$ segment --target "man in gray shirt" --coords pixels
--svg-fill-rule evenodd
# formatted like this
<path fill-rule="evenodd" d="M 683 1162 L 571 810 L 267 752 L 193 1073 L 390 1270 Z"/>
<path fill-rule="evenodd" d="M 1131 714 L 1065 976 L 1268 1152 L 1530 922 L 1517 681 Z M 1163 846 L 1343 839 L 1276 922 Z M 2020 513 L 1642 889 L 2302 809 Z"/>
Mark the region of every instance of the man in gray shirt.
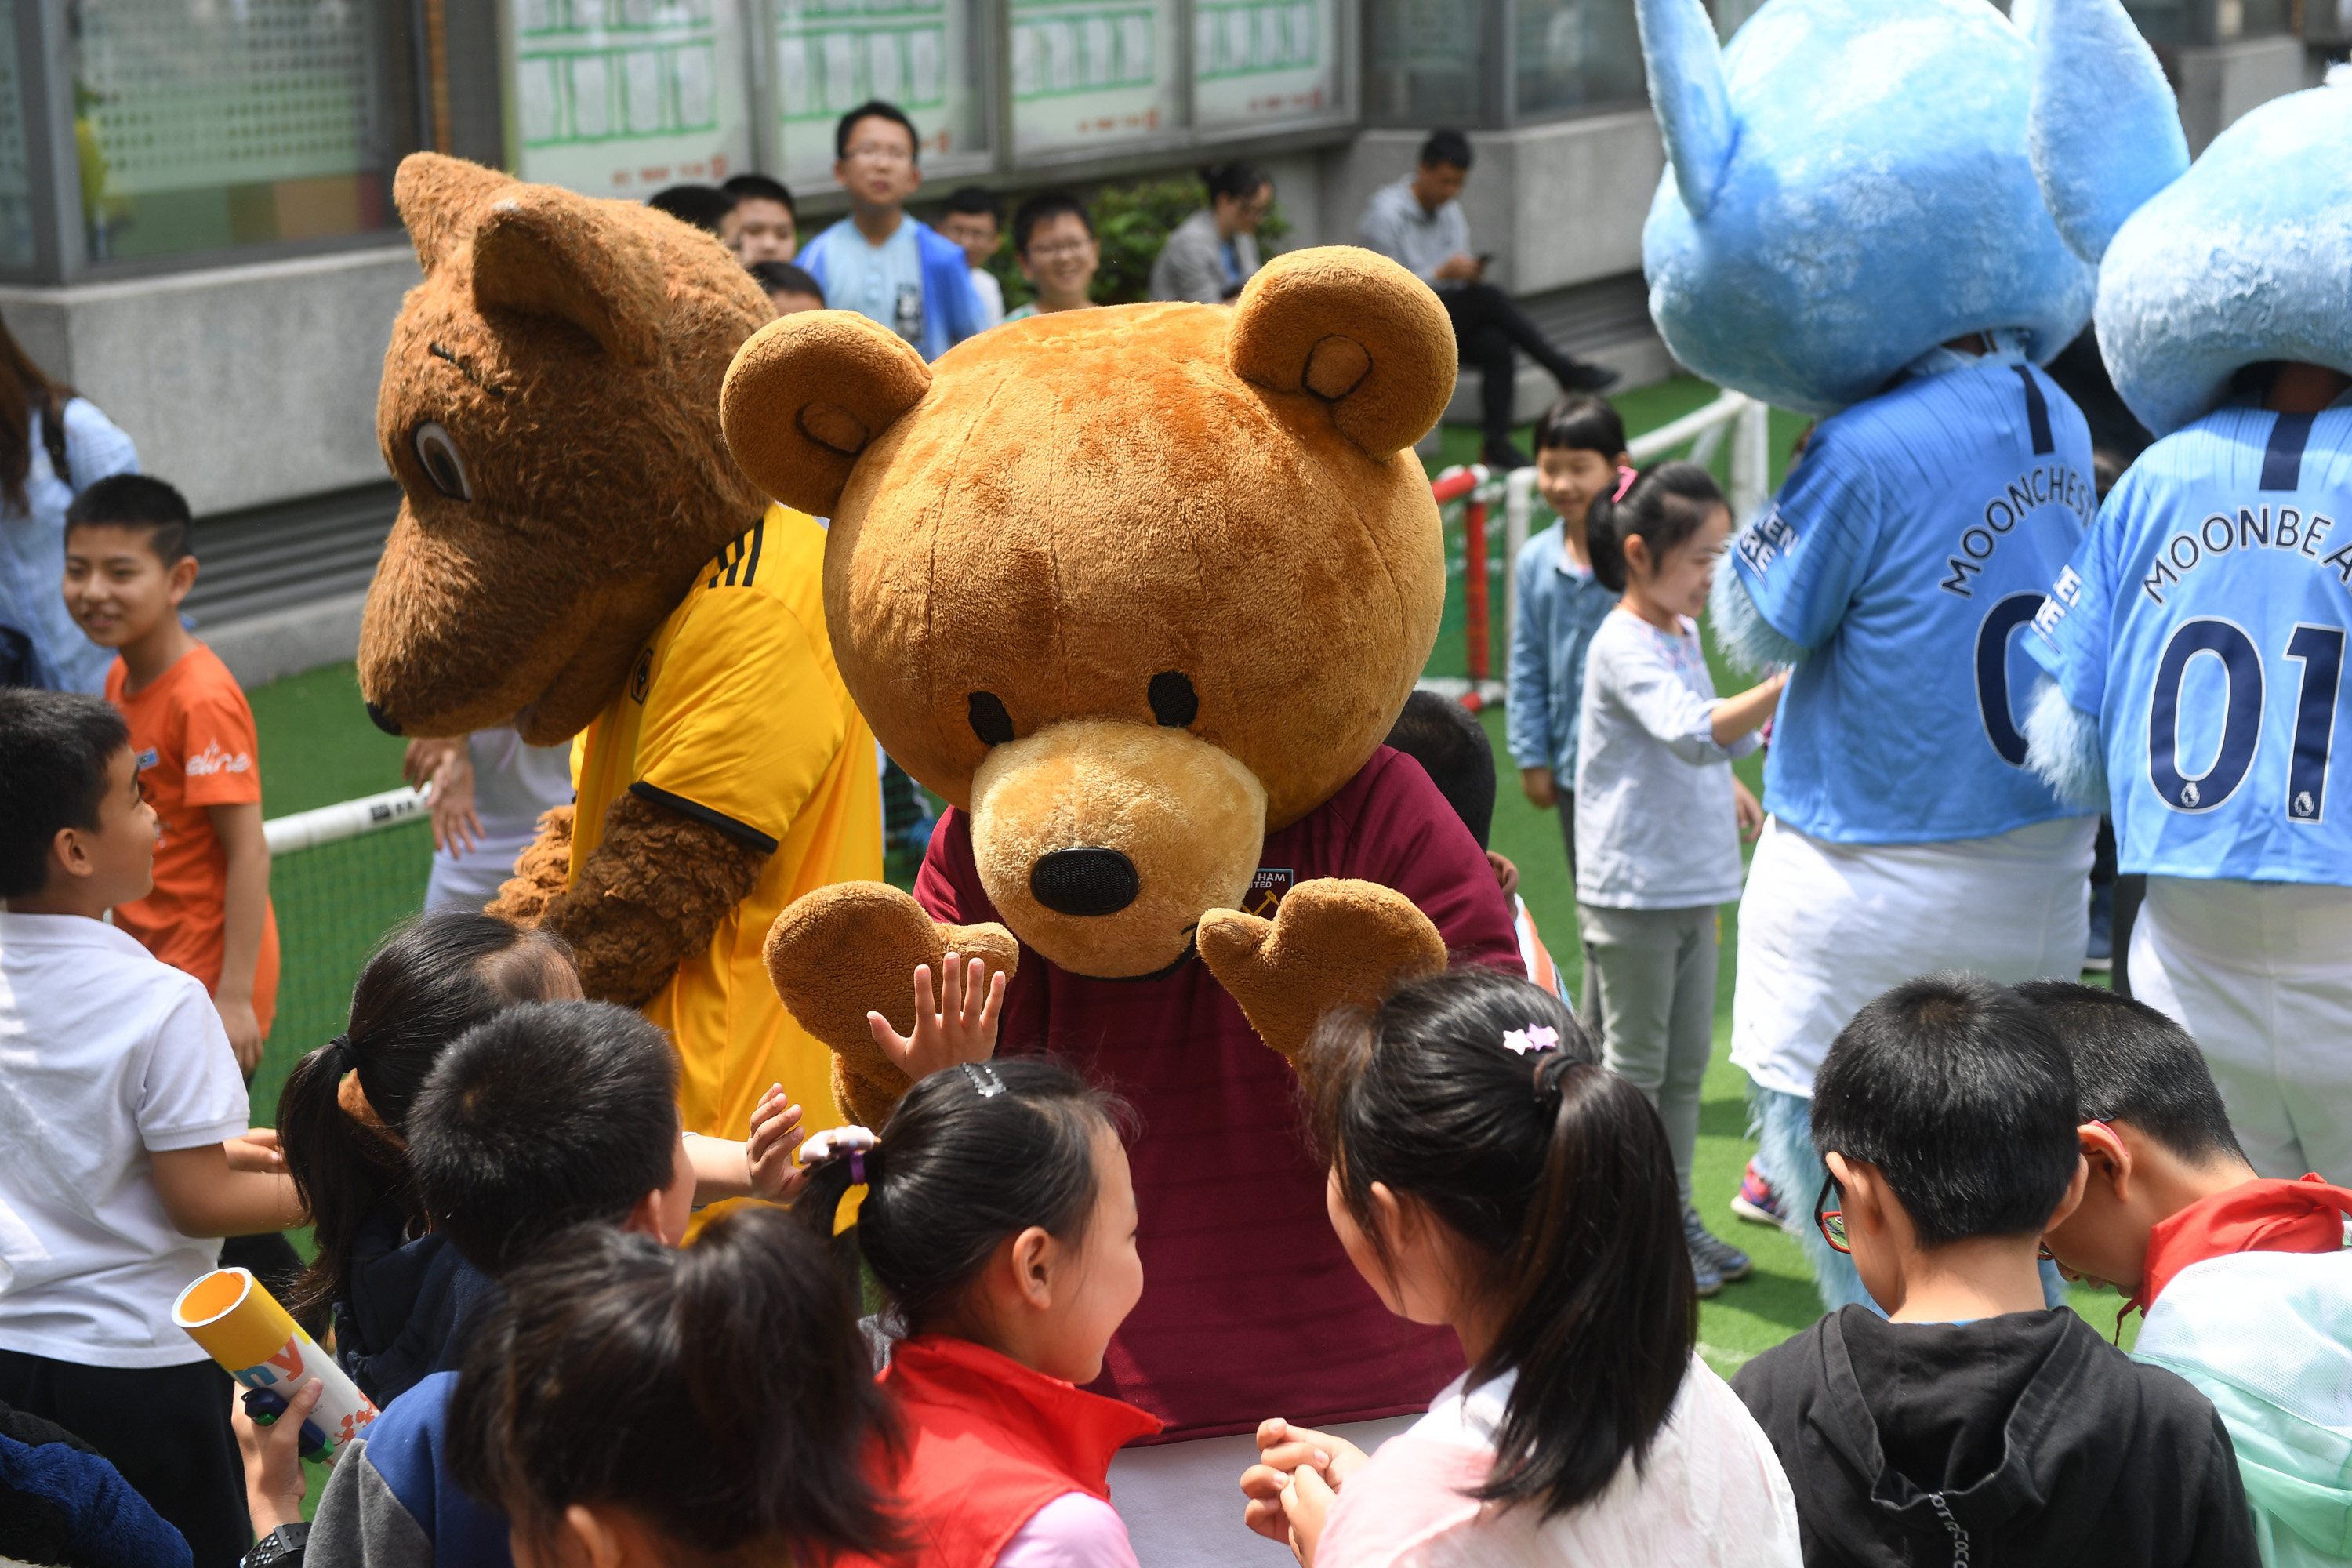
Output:
<path fill-rule="evenodd" d="M 1435 289 L 1454 326 L 1460 357 L 1481 372 L 1485 462 L 1499 469 L 1528 466 L 1529 459 L 1508 441 L 1513 416 L 1514 349 L 1522 349 L 1550 373 L 1564 390 L 1600 391 L 1618 380 L 1617 372 L 1577 361 L 1555 348 L 1503 289 L 1482 280 L 1487 258 L 1472 255 L 1468 225 L 1457 199 L 1472 162 L 1472 149 L 1462 132 L 1443 129 L 1433 132 L 1422 147 L 1415 172 L 1375 192 L 1359 225 L 1364 245 L 1395 260 Z"/>

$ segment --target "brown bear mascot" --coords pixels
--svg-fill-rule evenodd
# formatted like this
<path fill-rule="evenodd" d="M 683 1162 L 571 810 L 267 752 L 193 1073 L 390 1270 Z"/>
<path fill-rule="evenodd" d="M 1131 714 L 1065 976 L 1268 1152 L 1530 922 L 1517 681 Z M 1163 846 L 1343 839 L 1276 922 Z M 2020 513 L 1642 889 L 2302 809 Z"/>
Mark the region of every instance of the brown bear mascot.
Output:
<path fill-rule="evenodd" d="M 1151 1410 L 1177 1438 L 1244 1433 L 1271 1415 L 1324 1425 L 1415 1412 L 1463 1366 L 1453 1337 L 1391 1317 L 1349 1264 L 1325 1215 L 1324 1174 L 1305 1144 L 1289 1057 L 1328 1005 L 1371 999 L 1401 975 L 1454 961 L 1517 965 L 1513 923 L 1487 859 L 1419 765 L 1381 744 L 1432 649 L 1445 577 L 1439 519 L 1412 446 L 1449 398 L 1456 353 L 1447 317 L 1427 287 L 1371 252 L 1327 247 L 1269 262 L 1231 308 L 1155 303 L 1039 317 L 981 335 L 929 364 L 888 331 L 845 312 L 803 313 L 767 326 L 740 353 L 725 387 L 725 431 L 743 470 L 783 503 L 830 515 L 824 596 L 842 673 L 887 752 L 948 802 L 911 898 L 882 885 L 829 888 L 794 903 L 771 933 L 770 967 L 793 1015 L 839 1054 L 835 1084 L 850 1113 L 877 1127 L 908 1083 L 868 1029 L 868 1010 L 910 1027 L 910 972 L 951 947 L 1010 970 L 1000 1048 L 1057 1054 L 1132 1101 L 1145 1296 L 1111 1344 L 1098 1389 Z M 1208 1464 L 1207 1529 L 1231 1545 L 1241 1462 Z M 1131 1526 L 1139 1502 L 1129 1449 L 1118 1481 Z M 1139 1552 L 1191 1553 L 1142 1529 Z"/>
<path fill-rule="evenodd" d="M 785 1016 L 760 960 L 768 925 L 796 897 L 825 883 L 881 874 L 879 801 L 874 743 L 835 666 L 821 605 L 822 524 L 769 503 L 730 458 L 718 424 L 719 388 L 732 355 L 773 310 L 739 263 L 708 236 L 635 203 L 593 200 L 438 155 L 415 154 L 401 165 L 394 194 L 425 274 L 396 321 L 379 398 L 379 441 L 406 495 L 366 603 L 359 660 L 362 689 L 377 724 L 395 734 L 444 737 L 510 723 L 536 745 L 574 737 L 575 806 L 551 813 L 492 911 L 556 931 L 572 944 L 587 994 L 636 1007 L 668 1030 L 681 1053 L 681 1108 L 688 1130 L 741 1139 L 752 1107 L 772 1081 L 814 1099 L 831 1058 Z"/>

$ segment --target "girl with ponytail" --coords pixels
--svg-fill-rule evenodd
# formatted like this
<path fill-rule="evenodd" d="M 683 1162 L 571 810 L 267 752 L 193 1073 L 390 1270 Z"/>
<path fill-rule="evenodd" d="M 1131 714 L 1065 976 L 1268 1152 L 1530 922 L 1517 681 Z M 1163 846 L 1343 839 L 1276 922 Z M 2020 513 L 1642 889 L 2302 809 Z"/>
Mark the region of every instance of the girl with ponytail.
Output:
<path fill-rule="evenodd" d="M 1704 1075 L 1712 1046 L 1720 905 L 1739 900 L 1744 874 L 1739 838 L 1761 831 L 1762 807 L 1733 775 L 1729 761 L 1757 750 L 1756 730 L 1772 715 L 1786 677 L 1777 673 L 1740 695 L 1718 700 L 1697 628 L 1729 531 L 1729 509 L 1706 470 L 1688 462 L 1666 462 L 1639 474 L 1624 469 L 1613 492 L 1592 505 L 1587 534 L 1595 575 L 1622 595 L 1597 629 L 1588 650 L 1580 711 L 1575 797 L 1578 842 L 1587 847 L 1577 871 L 1580 925 L 1587 957 L 1583 1016 L 1598 1025 L 1608 1066 L 1634 1083 L 1659 1110 L 1672 1151 L 1694 1280 L 1703 1297 L 1751 1272 L 1748 1257 L 1708 1232 L 1692 1202 L 1691 1175 Z"/>
<path fill-rule="evenodd" d="M 1301 1058 L 1318 1141 L 1328 1163 L 1331 1220 L 1356 1267 L 1394 1313 L 1455 1330 L 1470 1370 L 1434 1399 L 1427 1415 L 1369 1457 L 1340 1439 L 1271 1419 L 1259 1427 L 1260 1463 L 1242 1477 L 1251 1528 L 1290 1544 L 1307 1568 L 1439 1568 L 1499 1562 L 1788 1565 L 1801 1562 L 1793 1497 L 1770 1446 L 1735 1394 L 1696 1354 L 1696 1307 L 1671 1155 L 1658 1116 L 1637 1089 L 1604 1067 L 1569 1010 L 1549 993 L 1500 971 L 1465 966 L 1404 986 L 1370 1012 L 1328 1016 Z"/>
<path fill-rule="evenodd" d="M 1135 1568 L 1126 1528 L 1108 1503 L 1108 1466 L 1120 1446 L 1161 1426 L 1143 1410 L 1078 1388 L 1098 1376 L 1110 1337 L 1142 1294 L 1136 1200 L 1119 1127 L 1125 1110 L 1050 1059 L 992 1060 L 1003 979 L 984 993 L 977 960 L 962 985 L 956 954 L 947 955 L 943 1008 L 934 1012 L 927 971 L 917 971 L 918 1032 L 911 1040 L 892 1036 L 877 1014 L 875 1028 L 910 1066 L 950 1062 L 915 1082 L 877 1134 L 854 1127 L 816 1134 L 801 1152 L 814 1172 L 793 1208 L 815 1235 L 831 1237 L 840 1200 L 854 1184 L 866 1190 L 857 1215 L 857 1250 L 888 1300 L 889 1362 L 879 1381 L 900 1426 L 900 1440 L 872 1445 L 868 1467 L 877 1492 L 896 1498 L 916 1560 L 932 1568 L 1019 1568 L 1074 1563 Z"/>
<path fill-rule="evenodd" d="M 519 1002 L 576 999 L 583 994 L 568 948 L 559 938 L 474 911 L 443 911 L 413 920 L 391 931 L 369 959 L 355 985 L 348 1031 L 302 1058 L 281 1091 L 277 1124 L 287 1169 L 313 1219 L 317 1256 L 301 1276 L 287 1308 L 314 1331 L 332 1321 L 339 1359 L 362 1389 L 381 1406 L 436 1368 L 444 1342 L 467 1303 L 457 1254 L 431 1235 L 408 1165 L 404 1129 L 410 1106 L 444 1049 L 469 1028 Z"/>

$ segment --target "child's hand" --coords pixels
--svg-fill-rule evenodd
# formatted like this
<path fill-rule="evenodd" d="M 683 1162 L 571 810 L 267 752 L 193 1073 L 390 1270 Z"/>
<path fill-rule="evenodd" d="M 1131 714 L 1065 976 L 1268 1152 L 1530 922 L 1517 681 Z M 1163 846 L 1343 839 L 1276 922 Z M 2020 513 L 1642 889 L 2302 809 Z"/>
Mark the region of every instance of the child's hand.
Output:
<path fill-rule="evenodd" d="M 275 1129 L 253 1128 L 243 1134 L 225 1140 L 223 1144 L 230 1170 L 265 1174 L 282 1174 L 286 1168 L 278 1136 Z"/>
<path fill-rule="evenodd" d="M 1528 767 L 1520 769 L 1523 791 L 1529 802 L 1538 810 L 1549 810 L 1557 804 L 1557 782 L 1552 770 L 1547 767 Z"/>
<path fill-rule="evenodd" d="M 806 1135 L 803 1128 L 803 1108 L 793 1102 L 782 1084 L 775 1084 L 765 1094 L 751 1114 L 746 1156 L 752 1194 L 777 1203 L 791 1203 L 806 1184 L 812 1172 L 794 1158 Z"/>
<path fill-rule="evenodd" d="M 1751 842 L 1759 837 L 1765 822 L 1765 813 L 1757 797 L 1735 776 L 1733 780 L 1736 816 L 1742 838 Z"/>
<path fill-rule="evenodd" d="M 300 1456 L 302 1426 L 323 1394 L 323 1384 L 314 1376 L 293 1394 L 283 1415 L 266 1428 L 255 1423 L 244 1409 L 241 1388 L 231 1394 L 231 1421 L 241 1452 L 252 1528 L 257 1536 L 265 1536 L 280 1525 L 301 1522 L 306 1485 Z"/>
<path fill-rule="evenodd" d="M 1320 1538 L 1321 1515 L 1330 1498 L 1369 1458 L 1354 1444 L 1315 1430 L 1294 1427 L 1278 1416 L 1263 1422 L 1256 1433 L 1260 1461 L 1244 1471 L 1240 1483 L 1245 1497 L 1244 1521 L 1256 1533 L 1289 1544 L 1307 1562 L 1314 1547 L 1311 1537 L 1301 1551 L 1298 1521 L 1293 1518 L 1287 1500 L 1298 1493 L 1297 1473 L 1305 1469 L 1318 1481 L 1320 1502 L 1313 1502 L 1312 1538 Z"/>
<path fill-rule="evenodd" d="M 962 965 L 955 952 L 944 956 L 944 992 L 935 1009 L 930 968 L 919 965 L 912 973 L 917 1021 L 912 1037 L 899 1037 L 881 1013 L 869 1011 L 868 1023 L 878 1047 L 912 1079 L 919 1080 L 931 1073 L 965 1063 L 988 1061 L 993 1055 L 1006 979 L 1003 970 L 987 978 L 983 962 L 976 958 Z"/>
<path fill-rule="evenodd" d="M 249 1079 L 256 1069 L 262 1054 L 265 1038 L 250 999 L 216 994 L 215 998 L 216 1011 L 230 1042 L 241 1073 Z"/>

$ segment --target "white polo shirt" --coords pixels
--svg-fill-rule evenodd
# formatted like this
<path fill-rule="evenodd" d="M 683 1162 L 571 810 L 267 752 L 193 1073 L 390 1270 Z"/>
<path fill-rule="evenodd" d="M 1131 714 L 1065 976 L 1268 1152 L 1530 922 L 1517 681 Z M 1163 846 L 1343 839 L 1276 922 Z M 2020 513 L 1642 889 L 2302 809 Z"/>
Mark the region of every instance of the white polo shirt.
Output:
<path fill-rule="evenodd" d="M 220 1240 L 187 1238 L 172 1225 L 152 1185 L 151 1154 L 216 1144 L 247 1130 L 248 1100 L 232 1049 L 203 984 L 156 959 L 129 935 L 94 919 L 0 911 L 0 1349 L 126 1369 L 200 1363 L 206 1353 L 170 1321 L 169 1309 L 181 1289 L 216 1265 Z"/>

